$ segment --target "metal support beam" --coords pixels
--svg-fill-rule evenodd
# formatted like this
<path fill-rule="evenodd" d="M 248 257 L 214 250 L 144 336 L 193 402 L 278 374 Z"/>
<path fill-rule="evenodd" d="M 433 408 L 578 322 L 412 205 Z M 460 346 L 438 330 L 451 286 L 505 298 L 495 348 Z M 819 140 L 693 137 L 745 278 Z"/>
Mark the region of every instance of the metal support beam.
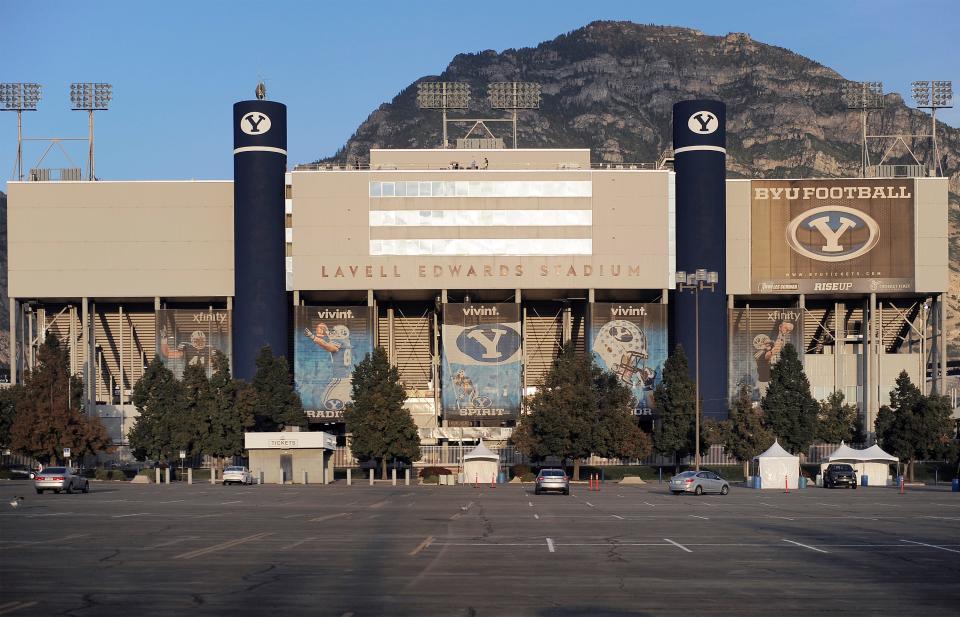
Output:
<path fill-rule="evenodd" d="M 939 363 L 940 375 L 938 392 L 942 395 L 947 395 L 947 364 L 948 354 L 946 334 L 946 311 L 947 307 L 946 300 L 946 294 L 942 293 L 939 296 L 939 313 L 938 317 L 939 337 Z"/>
<path fill-rule="evenodd" d="M 18 375 L 17 356 L 17 339 L 16 335 L 17 311 L 17 299 L 13 297 L 8 297 L 9 303 L 8 307 L 9 313 L 9 329 L 10 351 L 9 357 L 10 375 L 10 381 L 11 385 L 17 384 Z"/>

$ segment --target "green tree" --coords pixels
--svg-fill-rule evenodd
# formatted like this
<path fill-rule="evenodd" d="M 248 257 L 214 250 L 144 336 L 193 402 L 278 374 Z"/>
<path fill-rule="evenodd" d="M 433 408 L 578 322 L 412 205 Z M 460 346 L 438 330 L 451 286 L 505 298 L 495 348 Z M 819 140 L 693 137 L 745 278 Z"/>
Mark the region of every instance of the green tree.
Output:
<path fill-rule="evenodd" d="M 795 347 L 788 342 L 782 349 L 779 361 L 772 367 L 771 378 L 767 391 L 761 401 L 764 417 L 780 443 L 789 451 L 805 455 L 810 445 L 817 436 L 817 417 L 820 407 L 816 400 L 811 395 L 809 382 L 803 370 L 802 364 Z"/>
<path fill-rule="evenodd" d="M 677 345 L 664 364 L 663 378 L 654 391 L 654 401 L 659 417 L 655 423 L 653 438 L 654 449 L 663 456 L 674 456 L 675 471 L 679 469 L 679 459 L 694 454 L 696 431 L 696 387 L 694 381 L 690 378 L 688 361 L 682 346 Z M 701 421 L 701 430 L 700 441 L 702 454 L 709 450 L 709 442 L 706 423 Z"/>
<path fill-rule="evenodd" d="M 919 460 L 946 459 L 955 455 L 954 425 L 950 417 L 952 411 L 948 398 L 934 394 L 925 396 L 912 382 L 906 372 L 901 371 L 890 394 L 891 405 L 881 407 L 874 425 L 878 442 L 885 450 L 898 456 L 907 466 L 910 481 L 914 479 L 914 463 Z"/>
<path fill-rule="evenodd" d="M 835 444 L 843 441 L 850 442 L 858 432 L 858 414 L 856 405 L 846 404 L 844 394 L 840 391 L 835 391 L 819 403 L 819 411 L 817 415 L 817 439 L 827 443 Z"/>
<path fill-rule="evenodd" d="M 649 435 L 638 426 L 638 421 L 634 414 L 635 402 L 632 392 L 616 375 L 608 371 L 600 371 L 590 355 L 591 371 L 594 375 L 594 386 L 597 392 L 597 407 L 591 427 L 591 450 L 594 455 L 609 458 L 629 458 L 642 459 L 651 453 L 652 445 Z"/>
<path fill-rule="evenodd" d="M 6 448 L 11 446 L 11 430 L 15 420 L 17 407 L 16 402 L 19 397 L 22 386 L 18 385 L 14 385 L 0 389 L 0 448 Z"/>
<path fill-rule="evenodd" d="M 185 401 L 183 385 L 163 363 L 159 356 L 155 356 L 147 368 L 144 374 L 134 387 L 132 400 L 139 414 L 128 436 L 133 455 L 139 460 L 150 458 L 157 461 L 166 461 L 172 459 L 182 440 L 181 430 L 186 421 L 184 411 Z"/>
<path fill-rule="evenodd" d="M 351 434 L 350 445 L 352 452 L 358 459 L 379 461 L 382 471 L 382 479 L 387 479 L 387 460 L 415 461 L 420 459 L 420 442 L 417 428 L 410 414 L 404 407 L 406 392 L 396 367 L 390 365 L 387 355 L 383 348 L 377 347 L 372 354 L 368 354 L 354 369 L 352 380 L 352 401 L 345 406 L 344 416 L 347 432 Z"/>
<path fill-rule="evenodd" d="M 225 458 L 241 455 L 244 449 L 243 436 L 244 431 L 254 426 L 255 393 L 249 384 L 232 380 L 230 372 L 229 359 L 219 351 L 214 355 L 212 366 L 214 371 L 209 381 L 209 399 L 206 409 L 206 416 L 201 425 L 201 432 L 198 437 L 200 451 L 217 459 L 217 468 L 222 470 Z"/>
<path fill-rule="evenodd" d="M 758 408 L 754 406 L 752 399 L 752 387 L 746 384 L 741 384 L 731 407 L 729 419 L 720 423 L 719 437 L 727 451 L 742 462 L 745 478 L 749 473 L 749 463 L 756 456 L 760 454 L 772 444 L 775 438 L 772 431 L 764 425 L 762 414 Z"/>
<path fill-rule="evenodd" d="M 184 370 L 181 381 L 183 393 L 182 421 L 176 425 L 173 433 L 176 450 L 185 450 L 190 456 L 201 452 L 202 444 L 209 431 L 209 422 L 213 400 L 210 381 L 206 373 L 206 367 L 199 364 L 190 364 Z"/>
<path fill-rule="evenodd" d="M 26 374 L 23 387 L 17 391 L 17 399 L 14 403 L 17 413 L 11 427 L 11 448 L 46 463 L 58 463 L 64 447 L 71 448 L 74 461 L 86 454 L 94 454 L 111 448 L 111 441 L 105 428 L 98 418 L 86 415 L 81 408 L 82 384 L 80 380 L 69 373 L 69 361 L 67 352 L 52 333 L 48 333 L 46 340 L 38 349 L 38 365 L 36 369 Z"/>
<path fill-rule="evenodd" d="M 257 370 L 251 383 L 257 395 L 256 412 L 254 418 L 255 430 L 260 432 L 281 431 L 286 427 L 307 427 L 307 421 L 299 395 L 295 391 L 291 374 L 285 357 L 273 355 L 270 346 L 263 346 L 256 360 Z"/>

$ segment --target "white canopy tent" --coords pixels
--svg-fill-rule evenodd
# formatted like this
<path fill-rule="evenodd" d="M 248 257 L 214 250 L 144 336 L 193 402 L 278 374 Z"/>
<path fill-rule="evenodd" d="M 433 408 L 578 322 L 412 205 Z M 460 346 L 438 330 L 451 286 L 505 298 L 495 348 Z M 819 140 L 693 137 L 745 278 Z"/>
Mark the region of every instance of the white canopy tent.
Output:
<path fill-rule="evenodd" d="M 498 453 L 492 451 L 486 447 L 481 439 L 478 445 L 472 450 L 464 456 L 464 482 L 467 483 L 477 482 L 482 483 L 490 483 L 496 481 L 499 470 L 499 462 L 500 458 Z"/>
<path fill-rule="evenodd" d="M 868 486 L 887 486 L 889 475 L 889 464 L 898 463 L 900 459 L 885 452 L 876 444 L 864 450 L 853 449 L 841 442 L 840 446 L 832 453 L 828 457 L 826 462 L 821 463 L 821 475 L 830 463 L 848 463 L 856 470 L 858 479 L 867 476 L 867 482 Z"/>
<path fill-rule="evenodd" d="M 774 444 L 764 452 L 753 459 L 758 463 L 758 474 L 761 479 L 760 489 L 784 489 L 788 487 L 792 489 L 798 488 L 799 472 L 799 456 L 792 455 L 788 452 L 775 440 Z"/>

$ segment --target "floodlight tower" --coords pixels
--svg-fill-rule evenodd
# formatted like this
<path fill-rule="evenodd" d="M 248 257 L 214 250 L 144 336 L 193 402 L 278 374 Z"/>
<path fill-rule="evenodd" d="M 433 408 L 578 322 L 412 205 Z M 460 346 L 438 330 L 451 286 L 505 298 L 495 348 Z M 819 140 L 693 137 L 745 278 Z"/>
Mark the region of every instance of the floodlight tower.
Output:
<path fill-rule="evenodd" d="M 513 137 L 513 148 L 517 149 L 517 122 L 519 109 L 539 109 L 541 100 L 541 84 L 533 82 L 494 82 L 488 85 L 488 97 L 492 108 L 512 111 Z"/>
<path fill-rule="evenodd" d="M 952 88 L 952 81 L 936 80 L 929 81 L 913 81 L 912 86 L 912 96 L 918 108 L 931 110 L 931 131 L 933 162 L 931 171 L 933 175 L 944 175 L 938 149 L 936 133 L 936 109 L 941 108 L 951 108 L 953 95 Z"/>
<path fill-rule="evenodd" d="M 443 119 L 443 147 L 448 148 L 447 129 L 447 109 L 467 109 L 470 101 L 470 85 L 463 82 L 420 82 L 418 86 L 417 104 L 420 109 L 441 109 Z"/>
<path fill-rule="evenodd" d="M 41 98 L 42 85 L 35 83 L 0 83 L 0 111 L 15 111 L 17 115 L 17 125 L 18 135 L 16 165 L 15 175 L 19 181 L 23 181 L 22 150 L 22 111 L 36 111 L 38 103 Z"/>
<path fill-rule="evenodd" d="M 884 105 L 882 81 L 865 81 L 863 82 L 844 82 L 842 90 L 842 98 L 848 110 L 858 110 L 861 114 L 862 140 L 861 165 L 861 177 L 866 177 L 866 171 L 869 164 L 869 153 L 867 145 L 867 116 L 869 111 L 883 109 Z"/>
<path fill-rule="evenodd" d="M 88 111 L 88 124 L 89 132 L 88 143 L 89 147 L 88 156 L 88 180 L 95 180 L 94 147 L 94 111 L 107 110 L 112 96 L 112 85 L 104 83 L 72 83 L 70 89 L 70 97 L 73 110 Z"/>

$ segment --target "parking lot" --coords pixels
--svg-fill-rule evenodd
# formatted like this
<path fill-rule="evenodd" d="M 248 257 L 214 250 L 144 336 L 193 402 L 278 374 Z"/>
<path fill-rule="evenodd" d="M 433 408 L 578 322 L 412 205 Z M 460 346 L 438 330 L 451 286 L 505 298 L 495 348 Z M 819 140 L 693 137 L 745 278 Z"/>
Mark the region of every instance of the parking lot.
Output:
<path fill-rule="evenodd" d="M 575 484 L 571 495 L 533 495 L 532 485 L 464 486 L 261 486 L 92 484 L 91 494 L 36 496 L 29 481 L 0 482 L 0 615 L 311 615 L 353 616 L 394 615 L 809 615 L 815 613 L 859 615 L 955 615 L 960 597 L 960 495 L 946 487 L 913 489 L 901 496 L 895 489 L 756 491 L 735 486 L 729 496 L 672 496 L 664 485 L 626 486 L 607 484 L 597 493 Z M 7 503 L 18 494 L 25 499 L 17 509 Z"/>

